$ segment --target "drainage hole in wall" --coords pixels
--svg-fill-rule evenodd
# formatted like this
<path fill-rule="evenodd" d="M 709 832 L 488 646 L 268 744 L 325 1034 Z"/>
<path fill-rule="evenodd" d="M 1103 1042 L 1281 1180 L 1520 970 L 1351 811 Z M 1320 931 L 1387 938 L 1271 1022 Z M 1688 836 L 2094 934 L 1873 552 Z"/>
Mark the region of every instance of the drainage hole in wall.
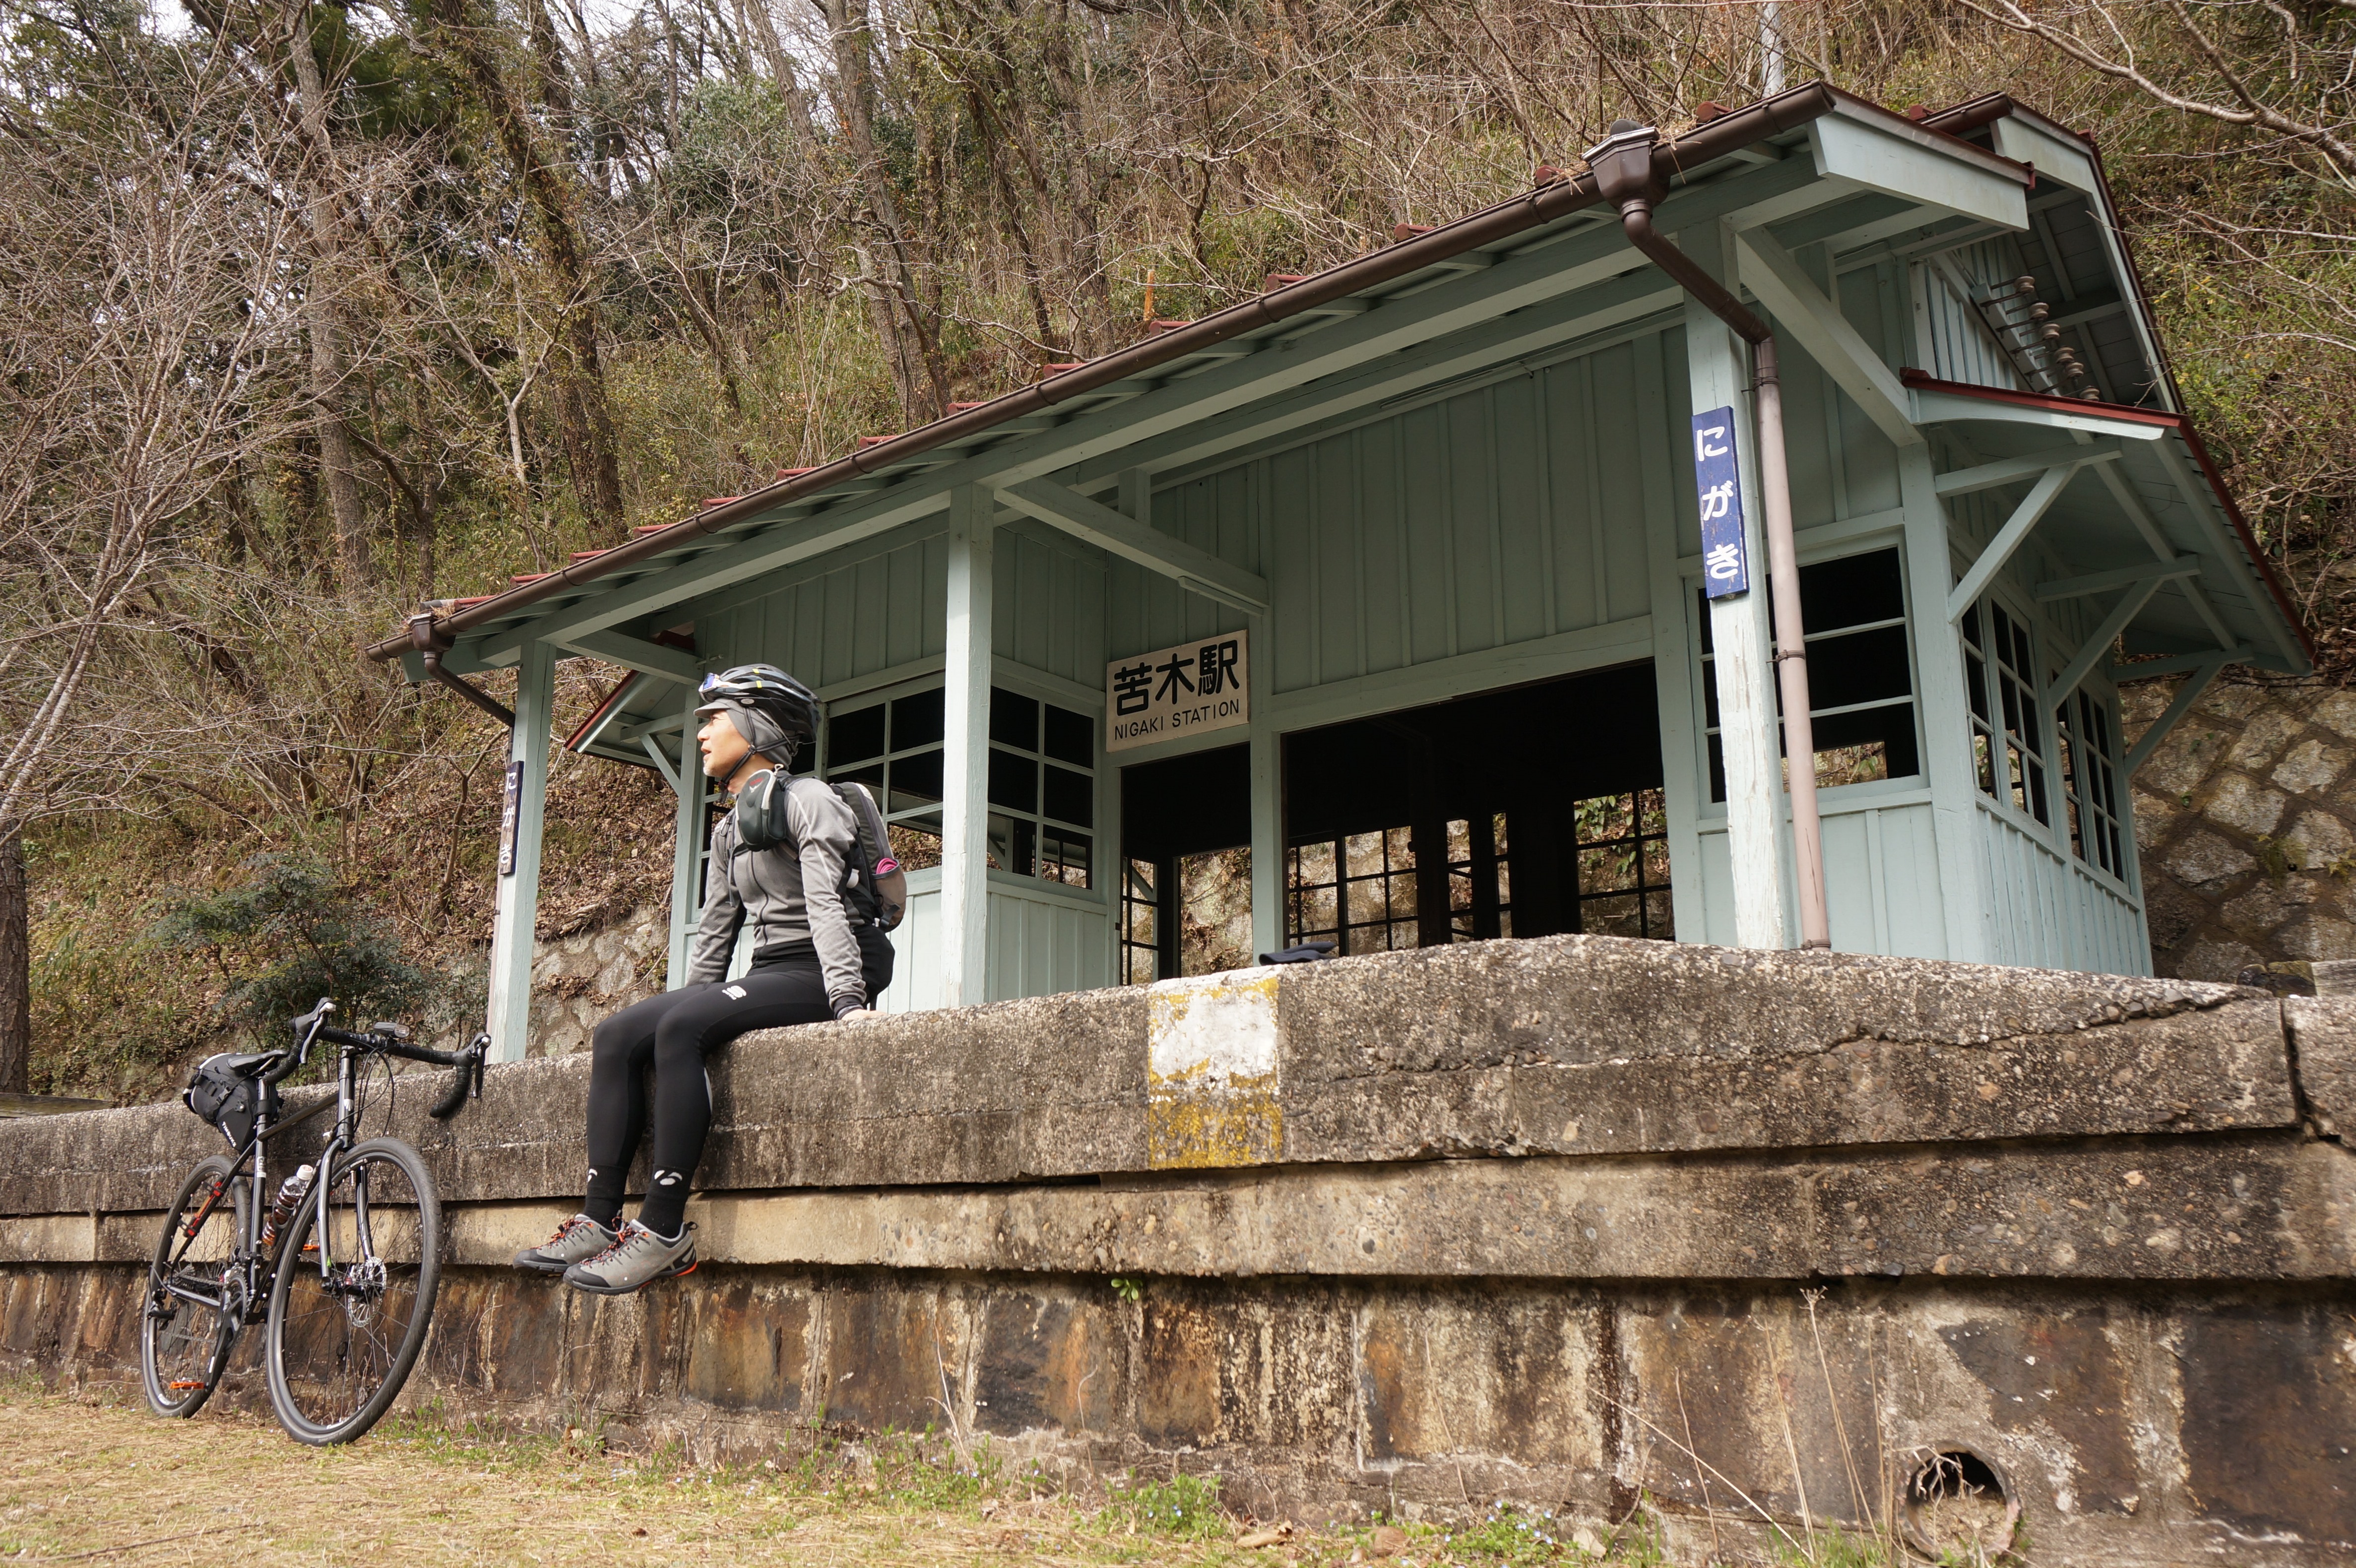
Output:
<path fill-rule="evenodd" d="M 1904 1509 L 1912 1547 L 1933 1562 L 1979 1564 L 1995 1561 L 2012 1547 L 2020 1510 L 1997 1467 L 1969 1449 L 1955 1447 L 1925 1451 L 1909 1480 Z"/>

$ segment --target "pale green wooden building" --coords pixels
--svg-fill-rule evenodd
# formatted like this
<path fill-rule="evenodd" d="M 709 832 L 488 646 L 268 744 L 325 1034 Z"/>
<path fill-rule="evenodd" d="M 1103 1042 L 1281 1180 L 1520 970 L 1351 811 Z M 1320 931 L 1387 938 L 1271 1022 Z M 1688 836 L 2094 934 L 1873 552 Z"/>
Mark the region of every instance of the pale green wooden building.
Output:
<path fill-rule="evenodd" d="M 1704 609 L 1691 416 L 1748 397 L 1742 344 L 1633 248 L 1584 176 L 1562 181 L 1193 323 L 1159 324 L 1133 347 L 777 484 L 483 601 L 450 603 L 374 651 L 423 678 L 519 665 L 511 871 L 501 878 L 491 1016 L 503 1054 L 521 1054 L 553 660 L 584 654 L 637 672 L 569 743 L 662 773 L 680 794 L 673 969 L 695 911 L 710 804 L 682 744 L 700 672 L 760 659 L 795 670 L 829 701 L 819 768 L 873 786 L 916 871 L 890 1008 L 925 1008 L 1149 980 L 1320 936 L 1348 951 L 1569 930 L 1733 943 L 1739 865 L 1789 901 L 1790 841 L 1730 843 L 1727 749 L 1774 744 L 1772 712 L 1719 710 L 1717 639 L 1765 631 Z M 1789 464 L 1809 654 L 1830 925 L 1835 948 L 2137 974 L 2150 963 L 2126 775 L 2225 662 L 2300 672 L 2311 650 L 2179 406 L 2100 166 L 2086 143 L 1999 95 L 1916 120 L 1811 85 L 1714 120 L 1683 136 L 1656 227 L 1770 317 L 1783 347 Z M 2120 649 L 2140 675 L 2191 671 L 2168 717 L 2128 749 L 2117 723 Z M 1206 855 L 1248 849 L 1248 939 L 1237 888 L 1219 891 Z"/>

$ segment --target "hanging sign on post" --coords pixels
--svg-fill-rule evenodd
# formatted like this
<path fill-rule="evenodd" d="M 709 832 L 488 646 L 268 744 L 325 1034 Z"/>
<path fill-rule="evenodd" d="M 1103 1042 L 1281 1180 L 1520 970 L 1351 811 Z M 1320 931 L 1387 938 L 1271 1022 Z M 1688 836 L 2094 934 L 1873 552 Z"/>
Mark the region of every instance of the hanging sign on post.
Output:
<path fill-rule="evenodd" d="M 517 841 L 521 794 L 525 765 L 520 760 L 509 763 L 506 773 L 498 859 L 498 874 L 503 877 L 514 875 L 516 867 Z"/>
<path fill-rule="evenodd" d="M 1744 593 L 1749 588 L 1746 533 L 1740 493 L 1734 410 L 1729 406 L 1693 416 L 1697 490 L 1698 498 L 1705 597 L 1714 599 Z"/>

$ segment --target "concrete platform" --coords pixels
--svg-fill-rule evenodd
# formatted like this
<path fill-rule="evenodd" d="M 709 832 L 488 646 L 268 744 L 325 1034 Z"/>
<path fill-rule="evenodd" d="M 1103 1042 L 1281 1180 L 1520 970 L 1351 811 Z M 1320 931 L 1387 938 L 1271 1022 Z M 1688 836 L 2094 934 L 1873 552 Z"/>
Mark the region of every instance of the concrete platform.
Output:
<path fill-rule="evenodd" d="M 2356 1563 L 2356 1163 L 2338 1131 L 2356 1121 L 2356 1003 L 2184 982 L 1564 937 L 1493 943 L 745 1037 L 713 1062 L 720 1122 L 701 1175 L 700 1271 L 650 1296 L 599 1303 L 501 1266 L 572 1210 L 582 1177 L 583 1056 L 503 1066 L 454 1128 L 424 1122 L 427 1085 L 412 1080 L 387 1124 L 428 1152 L 449 1210 L 453 1264 L 415 1395 L 552 1423 L 594 1408 L 626 1429 L 734 1455 L 894 1427 L 949 1427 L 1049 1464 L 1215 1470 L 1237 1505 L 1266 1514 L 1464 1513 L 1504 1496 L 1602 1520 L 1646 1502 L 1693 1543 L 1760 1521 L 1878 1518 L 1929 1453 L 1970 1451 L 2002 1478 L 2041 1563 Z M 137 1285 L 164 1201 L 214 1135 L 176 1104 L 0 1123 L 0 1357 L 53 1378 L 134 1379 Z"/>

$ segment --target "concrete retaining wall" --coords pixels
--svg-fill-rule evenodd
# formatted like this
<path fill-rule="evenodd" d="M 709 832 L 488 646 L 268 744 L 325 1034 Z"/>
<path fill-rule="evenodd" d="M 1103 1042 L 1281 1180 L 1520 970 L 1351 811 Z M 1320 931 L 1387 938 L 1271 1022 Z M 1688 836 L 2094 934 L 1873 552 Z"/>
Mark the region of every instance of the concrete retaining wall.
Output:
<path fill-rule="evenodd" d="M 448 1130 L 424 1122 L 419 1083 L 388 1123 L 426 1149 L 451 1213 L 452 1269 L 416 1394 L 554 1422 L 593 1408 L 627 1430 L 726 1452 L 930 1424 L 1054 1464 L 1217 1470 L 1237 1506 L 1294 1513 L 1466 1511 L 1500 1496 L 1612 1519 L 1647 1498 L 1689 1542 L 1757 1517 L 1861 1519 L 1925 1451 L 1968 1448 L 2005 1477 L 2041 1563 L 2356 1563 L 2356 1160 L 2337 1138 L 2356 1118 L 2356 1006 L 2200 984 L 1568 937 L 1487 944 L 747 1037 L 714 1063 L 720 1117 L 696 1204 L 703 1268 L 644 1297 L 599 1303 L 499 1266 L 573 1207 L 587 1061 L 577 1054 L 494 1070 L 484 1101 Z M 163 1201 L 211 1134 L 174 1105 L 0 1124 L 0 1353 L 56 1378 L 134 1376 L 138 1280 Z"/>

